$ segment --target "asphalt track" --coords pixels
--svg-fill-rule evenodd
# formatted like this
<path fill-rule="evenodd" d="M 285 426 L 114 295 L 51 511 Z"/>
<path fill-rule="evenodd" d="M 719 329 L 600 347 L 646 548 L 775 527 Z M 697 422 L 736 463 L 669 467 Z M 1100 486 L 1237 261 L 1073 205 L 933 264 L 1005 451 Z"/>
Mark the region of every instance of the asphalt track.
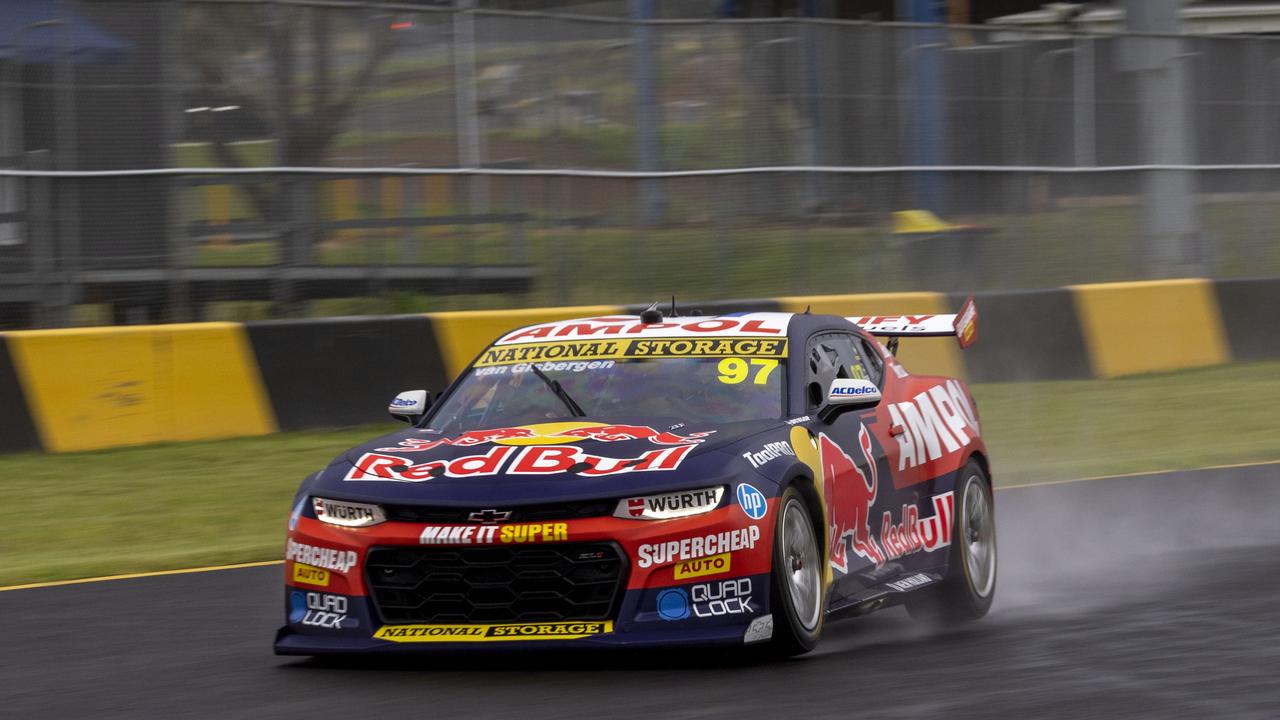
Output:
<path fill-rule="evenodd" d="M 1002 489 L 996 494 L 1001 555 L 998 600 L 990 617 L 961 631 L 937 632 L 918 627 L 899 609 L 830 625 L 820 649 L 806 657 L 771 663 L 737 653 L 517 654 L 477 658 L 439 657 L 410 661 L 336 664 L 273 656 L 269 645 L 283 613 L 279 566 L 0 592 L 0 717 L 245 718 L 457 717 L 462 718 L 932 718 L 1280 718 L 1280 464 Z"/>

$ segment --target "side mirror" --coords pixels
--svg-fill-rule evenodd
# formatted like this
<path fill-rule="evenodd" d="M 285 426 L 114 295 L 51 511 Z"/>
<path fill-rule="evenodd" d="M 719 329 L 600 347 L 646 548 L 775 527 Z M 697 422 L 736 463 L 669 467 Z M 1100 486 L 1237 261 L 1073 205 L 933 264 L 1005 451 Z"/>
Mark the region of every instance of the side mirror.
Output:
<path fill-rule="evenodd" d="M 417 422 L 426 412 L 430 405 L 428 390 L 421 390 L 402 391 L 392 400 L 388 407 L 388 411 L 393 418 L 412 424 Z"/>
<path fill-rule="evenodd" d="M 853 410 L 869 408 L 878 405 L 882 398 L 879 388 L 871 381 L 864 379 L 834 379 L 828 389 L 826 401 L 818 413 L 819 419 L 828 424 L 841 414 Z"/>

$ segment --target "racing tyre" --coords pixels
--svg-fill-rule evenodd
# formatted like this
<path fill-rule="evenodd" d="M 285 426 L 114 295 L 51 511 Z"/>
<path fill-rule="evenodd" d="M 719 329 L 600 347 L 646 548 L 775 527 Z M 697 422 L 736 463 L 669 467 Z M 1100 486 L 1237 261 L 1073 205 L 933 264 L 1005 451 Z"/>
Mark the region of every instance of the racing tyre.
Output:
<path fill-rule="evenodd" d="M 780 499 L 775 526 L 770 606 L 773 617 L 773 638 L 769 647 L 770 653 L 780 657 L 806 653 L 815 646 L 822 631 L 825 607 L 822 554 L 807 503 L 795 487 L 788 487 Z"/>
<path fill-rule="evenodd" d="M 952 625 L 973 621 L 985 616 L 991 607 L 996 587 L 996 533 L 994 509 L 990 482 L 980 465 L 971 459 L 960 473 L 956 491 L 956 510 L 953 516 L 952 541 L 949 553 L 947 576 L 935 587 L 921 591 L 921 597 L 907 602 L 907 609 L 913 618 L 937 624 Z"/>

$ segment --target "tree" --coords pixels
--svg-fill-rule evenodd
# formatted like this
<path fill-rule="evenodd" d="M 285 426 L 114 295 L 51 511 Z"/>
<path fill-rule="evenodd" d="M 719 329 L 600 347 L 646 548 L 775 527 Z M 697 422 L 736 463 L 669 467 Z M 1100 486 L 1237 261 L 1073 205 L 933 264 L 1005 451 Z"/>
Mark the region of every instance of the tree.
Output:
<path fill-rule="evenodd" d="M 387 13 L 374 9 L 327 8 L 277 4 L 268 5 L 193 3 L 185 5 L 184 32 L 186 59 L 204 90 L 226 106 L 238 106 L 243 115 L 269 127 L 278 145 L 274 164 L 299 167 L 324 166 L 332 142 L 345 130 L 380 67 L 396 50 L 396 32 Z M 288 194 L 278 185 L 263 183 L 238 185 L 262 219 L 282 218 L 281 205 Z M 256 165 L 230 145 L 228 134 L 214 132 L 209 142 L 218 162 L 231 168 Z M 364 51 L 349 68 L 334 69 L 336 40 L 363 39 Z M 334 20 L 338 13 L 360 12 L 365 32 L 334 33 Z M 305 38 L 300 38 L 297 28 L 305 29 Z M 309 67 L 299 67 L 309 58 Z"/>

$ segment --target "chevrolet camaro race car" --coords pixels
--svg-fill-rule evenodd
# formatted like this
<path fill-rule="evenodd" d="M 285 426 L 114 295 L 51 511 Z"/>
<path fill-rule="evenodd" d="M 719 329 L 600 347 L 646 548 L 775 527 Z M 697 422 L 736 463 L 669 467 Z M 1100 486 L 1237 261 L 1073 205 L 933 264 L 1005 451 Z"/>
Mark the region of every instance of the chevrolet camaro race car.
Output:
<path fill-rule="evenodd" d="M 746 313 L 709 317 L 665 317 L 653 308 L 638 316 L 595 317 L 523 327 L 497 338 L 433 404 L 423 389 L 399 394 L 389 410 L 411 426 L 348 451 L 301 483 L 288 524 L 284 626 L 274 642 L 277 654 L 379 653 L 431 648 L 552 647 L 761 644 L 782 655 L 813 649 L 826 621 L 904 603 L 912 615 L 942 622 L 977 620 L 991 607 L 996 581 L 995 523 L 988 461 L 974 400 L 961 380 L 910 374 L 893 356 L 900 336 L 956 335 L 963 348 L 976 338 L 977 316 L 970 299 L 959 314 L 846 318 L 818 314 Z"/>

